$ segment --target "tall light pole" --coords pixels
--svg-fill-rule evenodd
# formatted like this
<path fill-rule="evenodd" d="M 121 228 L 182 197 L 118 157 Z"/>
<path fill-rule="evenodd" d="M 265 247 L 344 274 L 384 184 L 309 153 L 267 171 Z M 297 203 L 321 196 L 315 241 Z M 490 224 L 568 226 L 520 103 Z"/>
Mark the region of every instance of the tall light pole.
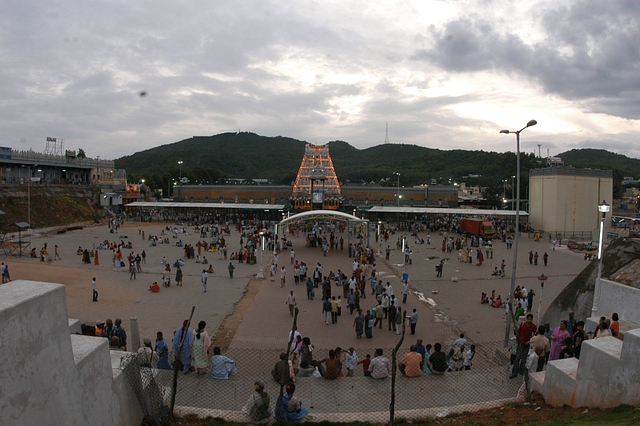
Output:
<path fill-rule="evenodd" d="M 400 173 L 396 172 L 393 173 L 397 175 L 397 205 L 399 208 L 400 204 Z"/>
<path fill-rule="evenodd" d="M 508 315 L 511 316 L 512 307 L 516 280 L 519 234 L 519 225 L 520 193 L 520 133 L 527 128 L 537 124 L 537 120 L 530 120 L 523 128 L 517 131 L 501 130 L 500 133 L 508 134 L 512 133 L 516 134 L 517 149 L 516 154 L 516 163 L 517 168 L 516 173 L 516 204 L 515 227 L 514 250 L 513 255 L 512 274 L 511 278 L 509 298 Z M 506 348 L 509 342 L 511 321 L 508 319 L 506 323 L 505 338 L 504 344 Z"/>
<path fill-rule="evenodd" d="M 599 238 L 598 249 L 598 271 L 594 289 L 594 295 L 591 316 L 595 317 L 598 315 L 601 286 L 602 264 L 603 265 L 602 257 L 604 238 L 604 224 L 606 215 L 610 210 L 610 206 L 603 200 L 601 204 L 598 205 L 598 210 L 601 214 Z"/>
<path fill-rule="evenodd" d="M 178 202 L 182 201 L 181 200 L 181 190 L 182 182 L 181 167 L 183 163 L 182 159 L 178 161 L 179 167 L 179 189 Z"/>
<path fill-rule="evenodd" d="M 511 193 L 512 191 L 511 198 L 511 210 L 514 210 L 514 180 L 516 176 L 511 176 L 511 182 L 512 180 L 511 189 Z"/>
<path fill-rule="evenodd" d="M 539 300 L 537 314 L 537 320 L 540 325 L 541 321 L 541 316 L 540 318 L 541 313 L 541 309 L 543 293 L 543 292 L 545 281 L 549 278 L 543 274 L 537 278 L 540 282 L 540 287 L 541 285 Z"/>

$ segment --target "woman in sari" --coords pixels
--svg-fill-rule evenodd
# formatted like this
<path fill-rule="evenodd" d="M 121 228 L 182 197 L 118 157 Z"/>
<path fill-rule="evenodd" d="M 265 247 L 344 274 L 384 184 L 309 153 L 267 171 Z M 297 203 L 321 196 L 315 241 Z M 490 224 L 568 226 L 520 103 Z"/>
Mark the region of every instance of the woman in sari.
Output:
<path fill-rule="evenodd" d="M 554 360 L 559 359 L 560 353 L 564 346 L 565 339 L 571 336 L 567 330 L 567 325 L 565 320 L 561 320 L 559 326 L 555 328 L 551 336 L 551 351 L 549 356 L 549 360 Z"/>
<path fill-rule="evenodd" d="M 264 384 L 257 380 L 254 384 L 254 388 L 255 392 L 251 395 L 247 403 L 242 411 L 249 416 L 252 421 L 259 422 L 271 416 L 271 413 L 269 408 L 270 402 L 269 394 L 264 389 Z"/>
<path fill-rule="evenodd" d="M 357 313 L 354 319 L 354 322 L 353 326 L 355 327 L 356 331 L 356 335 L 359 340 L 361 338 L 364 331 L 364 327 L 365 317 L 360 309 L 358 309 Z"/>

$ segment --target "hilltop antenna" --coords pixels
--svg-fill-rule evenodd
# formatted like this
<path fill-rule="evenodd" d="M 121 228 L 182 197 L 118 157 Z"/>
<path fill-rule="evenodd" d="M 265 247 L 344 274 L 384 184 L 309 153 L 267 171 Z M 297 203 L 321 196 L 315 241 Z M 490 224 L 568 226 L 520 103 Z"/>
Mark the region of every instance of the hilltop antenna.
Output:
<path fill-rule="evenodd" d="M 389 137 L 388 126 L 388 122 L 386 122 L 386 127 L 385 142 L 383 143 L 388 144 L 390 143 Z"/>

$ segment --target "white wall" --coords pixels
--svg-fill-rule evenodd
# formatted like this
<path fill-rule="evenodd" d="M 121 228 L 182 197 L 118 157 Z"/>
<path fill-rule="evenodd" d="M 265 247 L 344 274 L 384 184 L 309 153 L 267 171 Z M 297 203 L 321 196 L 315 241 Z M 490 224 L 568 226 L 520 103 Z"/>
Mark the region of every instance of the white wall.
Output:
<path fill-rule="evenodd" d="M 121 407 L 120 400 L 113 390 L 113 374 L 111 358 L 107 340 L 102 338 L 75 335 L 71 335 L 63 285 L 19 280 L 0 286 L 0 333 L 3 349 L 0 361 L 0 425 L 38 425 L 61 421 L 66 425 L 120 425 L 141 424 L 142 415 L 136 398 L 124 402 L 131 407 Z M 122 413 L 128 414 L 130 418 L 123 418 Z"/>

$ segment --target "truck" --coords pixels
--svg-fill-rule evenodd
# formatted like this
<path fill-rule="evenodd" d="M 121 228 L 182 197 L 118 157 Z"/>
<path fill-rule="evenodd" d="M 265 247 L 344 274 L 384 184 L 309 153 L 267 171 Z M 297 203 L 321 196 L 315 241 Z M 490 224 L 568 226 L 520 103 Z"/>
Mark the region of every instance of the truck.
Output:
<path fill-rule="evenodd" d="M 463 218 L 461 225 L 462 232 L 469 235 L 475 235 L 483 238 L 484 239 L 491 239 L 495 238 L 496 234 L 495 229 L 491 221 L 481 219 L 469 218 Z"/>

